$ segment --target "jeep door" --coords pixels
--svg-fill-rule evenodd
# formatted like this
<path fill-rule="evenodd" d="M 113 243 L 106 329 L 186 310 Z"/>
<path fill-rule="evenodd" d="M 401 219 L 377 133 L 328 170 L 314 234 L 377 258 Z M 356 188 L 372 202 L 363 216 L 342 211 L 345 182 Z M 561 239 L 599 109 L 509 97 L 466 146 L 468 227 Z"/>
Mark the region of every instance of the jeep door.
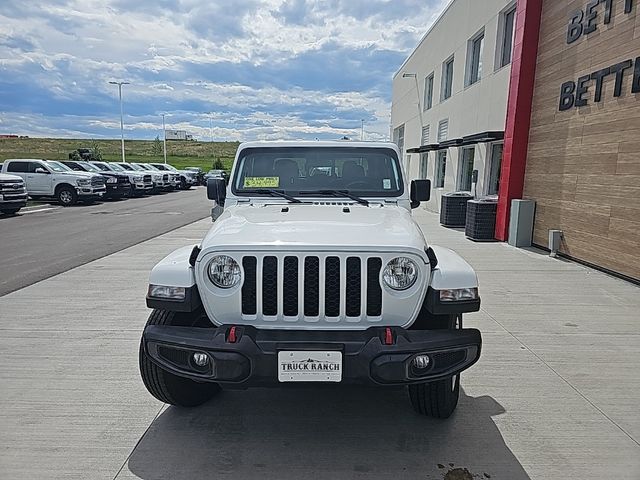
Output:
<path fill-rule="evenodd" d="M 53 195 L 52 186 L 53 181 L 52 178 L 53 176 L 48 168 L 43 163 L 30 161 L 29 164 L 29 169 L 26 181 L 28 190 L 30 194 L 41 195 Z"/>

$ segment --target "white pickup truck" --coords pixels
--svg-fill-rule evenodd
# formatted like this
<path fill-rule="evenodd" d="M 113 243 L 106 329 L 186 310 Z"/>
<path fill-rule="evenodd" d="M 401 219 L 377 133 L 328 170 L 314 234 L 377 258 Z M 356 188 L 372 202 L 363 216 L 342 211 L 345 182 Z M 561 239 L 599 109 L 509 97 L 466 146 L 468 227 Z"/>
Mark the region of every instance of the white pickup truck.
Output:
<path fill-rule="evenodd" d="M 148 392 L 165 403 L 191 407 L 210 400 L 220 389 L 320 382 L 388 387 L 407 386 L 411 403 L 417 413 L 442 418 L 449 417 L 458 404 L 461 373 L 480 359 L 481 335 L 477 329 L 463 327 L 462 314 L 480 309 L 476 272 L 458 255 L 446 248 L 428 244 L 410 212 L 430 197 L 430 180 L 407 181 L 396 144 L 360 142 L 255 142 L 240 145 L 228 185 L 223 178 L 208 180 L 208 197 L 215 201 L 215 222 L 201 243 L 177 249 L 152 269 L 146 304 L 153 309 L 143 333 L 140 348 L 140 372 Z"/>
<path fill-rule="evenodd" d="M 0 173 L 0 213 L 10 215 L 17 213 L 22 208 L 26 206 L 28 197 L 23 179 L 19 176 Z"/>
<path fill-rule="evenodd" d="M 71 206 L 79 201 L 92 202 L 103 197 L 106 191 L 105 180 L 101 175 L 85 172 L 78 172 L 68 171 L 58 165 L 39 159 L 10 159 L 3 162 L 2 173 L 9 173 L 20 177 L 25 181 L 27 192 L 33 199 L 46 198 L 54 198 L 63 206 Z"/>

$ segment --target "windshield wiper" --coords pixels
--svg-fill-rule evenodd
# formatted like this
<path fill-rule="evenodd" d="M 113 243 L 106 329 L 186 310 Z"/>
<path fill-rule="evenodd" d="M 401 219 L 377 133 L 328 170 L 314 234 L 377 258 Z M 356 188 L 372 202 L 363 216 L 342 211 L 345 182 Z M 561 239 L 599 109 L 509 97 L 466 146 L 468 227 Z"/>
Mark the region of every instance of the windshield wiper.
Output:
<path fill-rule="evenodd" d="M 303 191 L 299 193 L 301 194 L 310 195 L 314 194 L 323 195 L 329 195 L 335 197 L 346 197 L 355 201 L 360 204 L 367 206 L 369 205 L 369 201 L 357 196 L 350 193 L 346 190 L 319 190 L 315 191 Z"/>
<path fill-rule="evenodd" d="M 243 189 L 240 193 L 258 194 L 267 193 L 273 197 L 279 197 L 283 198 L 287 200 L 291 203 L 303 203 L 301 200 L 292 196 L 287 194 L 280 190 L 268 189 Z"/>

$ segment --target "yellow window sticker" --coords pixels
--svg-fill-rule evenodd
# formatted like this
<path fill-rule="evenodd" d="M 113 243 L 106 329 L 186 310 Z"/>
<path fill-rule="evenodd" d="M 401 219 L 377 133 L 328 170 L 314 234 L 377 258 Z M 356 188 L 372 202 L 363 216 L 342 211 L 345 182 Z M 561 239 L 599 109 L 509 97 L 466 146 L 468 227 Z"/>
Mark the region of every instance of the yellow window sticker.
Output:
<path fill-rule="evenodd" d="M 244 188 L 275 188 L 279 187 L 279 177 L 244 177 Z"/>

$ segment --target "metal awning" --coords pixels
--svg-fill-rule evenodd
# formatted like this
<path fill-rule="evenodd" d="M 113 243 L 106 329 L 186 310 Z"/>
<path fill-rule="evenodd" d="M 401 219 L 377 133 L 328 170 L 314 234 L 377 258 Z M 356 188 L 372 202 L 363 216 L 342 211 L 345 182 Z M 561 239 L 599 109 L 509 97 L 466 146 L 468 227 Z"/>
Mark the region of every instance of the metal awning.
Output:
<path fill-rule="evenodd" d="M 440 150 L 452 147 L 456 147 L 461 146 L 463 142 L 463 138 L 455 138 L 457 139 L 453 139 L 442 142 L 439 145 L 438 150 Z"/>
<path fill-rule="evenodd" d="M 423 153 L 446 149 L 452 147 L 457 147 L 504 140 L 504 131 L 488 131 L 445 141 L 444 141 L 439 144 L 431 144 L 413 148 L 407 149 L 407 153 Z"/>
<path fill-rule="evenodd" d="M 504 138 L 504 131 L 488 131 L 472 135 L 464 136 L 462 145 L 472 145 L 480 143 L 484 143 L 503 140 Z"/>
<path fill-rule="evenodd" d="M 424 153 L 436 150 L 438 150 L 439 146 L 439 144 L 428 144 L 430 145 L 425 145 L 407 150 L 407 153 Z"/>

